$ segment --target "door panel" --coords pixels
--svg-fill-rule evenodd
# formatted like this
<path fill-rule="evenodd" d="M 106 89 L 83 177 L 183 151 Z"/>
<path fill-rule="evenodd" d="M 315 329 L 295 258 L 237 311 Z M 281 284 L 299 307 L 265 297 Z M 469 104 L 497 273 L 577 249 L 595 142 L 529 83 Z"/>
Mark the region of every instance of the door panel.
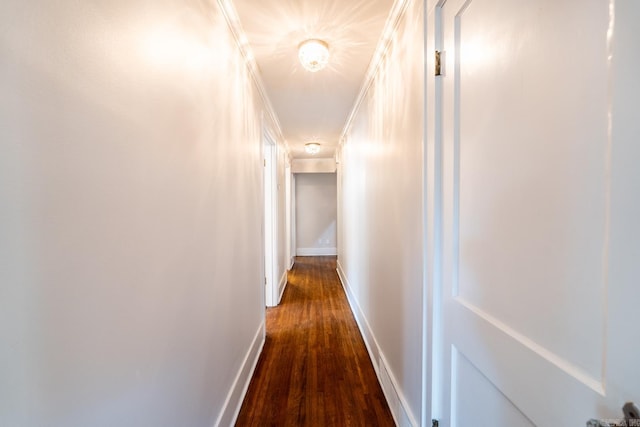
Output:
<path fill-rule="evenodd" d="M 602 375 L 602 352 L 584 352 L 583 348 L 602 348 L 603 328 L 602 284 L 605 219 L 605 190 L 603 154 L 607 145 L 606 86 L 594 87 L 592 82 L 606 79 L 606 63 L 592 64 L 592 49 L 605 50 L 606 19 L 599 23 L 602 30 L 587 38 L 579 29 L 586 23 L 573 19 L 575 28 L 570 28 L 574 11 L 568 9 L 566 17 L 557 11 L 539 19 L 539 2 L 474 0 L 454 19 L 455 43 L 459 47 L 457 101 L 459 115 L 454 124 L 458 131 L 457 176 L 458 227 L 460 232 L 458 298 L 503 321 L 553 354 L 596 378 Z M 563 58 L 544 53 L 550 42 L 557 49 L 565 51 L 558 39 L 573 46 L 571 57 Z M 561 77 L 586 73 L 593 79 L 574 79 L 567 81 Z M 578 301 L 581 307 L 568 318 L 565 312 Z M 561 37 L 553 37 L 547 29 L 563 28 Z M 566 336 L 576 337 L 583 346 L 577 347 Z M 582 108 L 587 96 L 590 108 Z M 602 6 L 602 16 L 606 18 L 606 6 Z M 540 316 L 541 306 L 545 306 L 544 315 Z"/>
<path fill-rule="evenodd" d="M 453 412 L 458 416 L 453 424 L 464 426 L 488 425 L 482 421 L 493 426 L 533 426 L 530 420 L 509 401 L 508 397 L 495 387 L 493 383 L 484 376 L 480 370 L 454 348 L 452 355 L 453 371 L 456 375 L 454 381 L 454 403 L 463 410 Z M 478 395 L 482 396 L 482 399 L 478 399 Z"/>
<path fill-rule="evenodd" d="M 443 425 L 579 425 L 606 412 L 607 384 L 605 365 L 607 356 L 609 220 L 609 101 L 607 43 L 610 6 L 600 1 L 448 0 L 441 9 L 444 60 L 442 113 L 443 121 L 443 242 L 444 396 Z"/>

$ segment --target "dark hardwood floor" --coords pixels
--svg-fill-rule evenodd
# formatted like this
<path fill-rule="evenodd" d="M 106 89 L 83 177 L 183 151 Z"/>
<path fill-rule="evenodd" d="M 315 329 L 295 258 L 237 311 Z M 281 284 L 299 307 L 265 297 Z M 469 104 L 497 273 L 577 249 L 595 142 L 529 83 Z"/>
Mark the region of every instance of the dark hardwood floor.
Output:
<path fill-rule="evenodd" d="M 281 303 L 278 307 L 267 309 L 266 329 L 267 335 L 264 348 L 241 409 L 236 426 L 391 426 L 395 425 L 378 382 L 364 343 L 335 270 L 335 257 L 298 257 L 288 278 L 289 282 Z"/>

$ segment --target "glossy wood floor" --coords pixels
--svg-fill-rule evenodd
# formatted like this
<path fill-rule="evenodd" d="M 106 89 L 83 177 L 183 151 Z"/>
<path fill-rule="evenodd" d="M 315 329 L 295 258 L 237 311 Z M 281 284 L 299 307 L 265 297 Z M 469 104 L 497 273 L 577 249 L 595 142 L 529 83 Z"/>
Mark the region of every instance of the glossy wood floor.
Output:
<path fill-rule="evenodd" d="M 394 423 L 359 331 L 336 273 L 335 257 L 298 257 L 289 276 L 289 281 L 281 303 L 278 307 L 267 309 L 266 330 L 268 336 L 237 421 L 237 426 L 393 426 Z"/>

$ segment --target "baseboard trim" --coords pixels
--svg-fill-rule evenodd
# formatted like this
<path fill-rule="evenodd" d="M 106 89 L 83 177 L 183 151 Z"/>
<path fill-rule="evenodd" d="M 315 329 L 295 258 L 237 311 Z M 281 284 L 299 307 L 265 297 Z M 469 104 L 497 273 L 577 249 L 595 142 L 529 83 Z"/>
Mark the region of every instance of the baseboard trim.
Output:
<path fill-rule="evenodd" d="M 337 248 L 333 247 L 330 248 L 326 247 L 319 248 L 297 248 L 297 256 L 333 256 L 337 255 Z"/>
<path fill-rule="evenodd" d="M 384 394 L 397 425 L 403 427 L 418 427 L 419 425 L 414 415 L 409 409 L 403 394 L 398 386 L 397 382 L 382 353 L 380 353 L 378 373 L 378 377 Z"/>
<path fill-rule="evenodd" d="M 278 288 L 279 291 L 277 304 L 280 304 L 281 301 L 288 282 L 288 272 L 286 271 L 285 270 L 280 280 Z"/>
<path fill-rule="evenodd" d="M 396 424 L 401 427 L 418 427 L 419 425 L 409 407 L 394 376 L 387 363 L 364 313 L 358 303 L 342 266 L 338 260 L 337 265 L 337 270 L 338 276 L 343 287 L 353 314 L 361 333 L 378 379 Z"/>
<path fill-rule="evenodd" d="M 371 360 L 377 375 L 378 373 L 379 347 L 367 320 L 359 306 L 352 292 L 351 287 L 344 271 L 339 261 L 337 263 L 337 272 L 345 293 L 352 312 L 362 335 Z"/>
<path fill-rule="evenodd" d="M 216 427 L 234 426 L 240 411 L 241 406 L 247 391 L 265 342 L 265 323 L 263 321 L 257 331 L 249 349 L 238 372 L 220 413 L 214 425 Z"/>

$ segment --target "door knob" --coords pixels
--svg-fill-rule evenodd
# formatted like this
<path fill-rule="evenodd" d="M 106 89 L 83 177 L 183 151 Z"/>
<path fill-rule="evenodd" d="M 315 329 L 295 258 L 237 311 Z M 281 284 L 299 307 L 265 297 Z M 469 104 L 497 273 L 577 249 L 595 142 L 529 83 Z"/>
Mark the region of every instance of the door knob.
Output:
<path fill-rule="evenodd" d="M 600 420 L 592 419 L 587 422 L 586 427 L 640 427 L 640 411 L 636 405 L 632 402 L 626 402 L 622 409 L 624 417 L 623 419 L 616 420 L 612 419 L 604 420 Z"/>
<path fill-rule="evenodd" d="M 626 402 L 622 409 L 624 414 L 624 416 L 628 426 L 640 426 L 640 411 L 637 407 L 633 402 Z"/>

